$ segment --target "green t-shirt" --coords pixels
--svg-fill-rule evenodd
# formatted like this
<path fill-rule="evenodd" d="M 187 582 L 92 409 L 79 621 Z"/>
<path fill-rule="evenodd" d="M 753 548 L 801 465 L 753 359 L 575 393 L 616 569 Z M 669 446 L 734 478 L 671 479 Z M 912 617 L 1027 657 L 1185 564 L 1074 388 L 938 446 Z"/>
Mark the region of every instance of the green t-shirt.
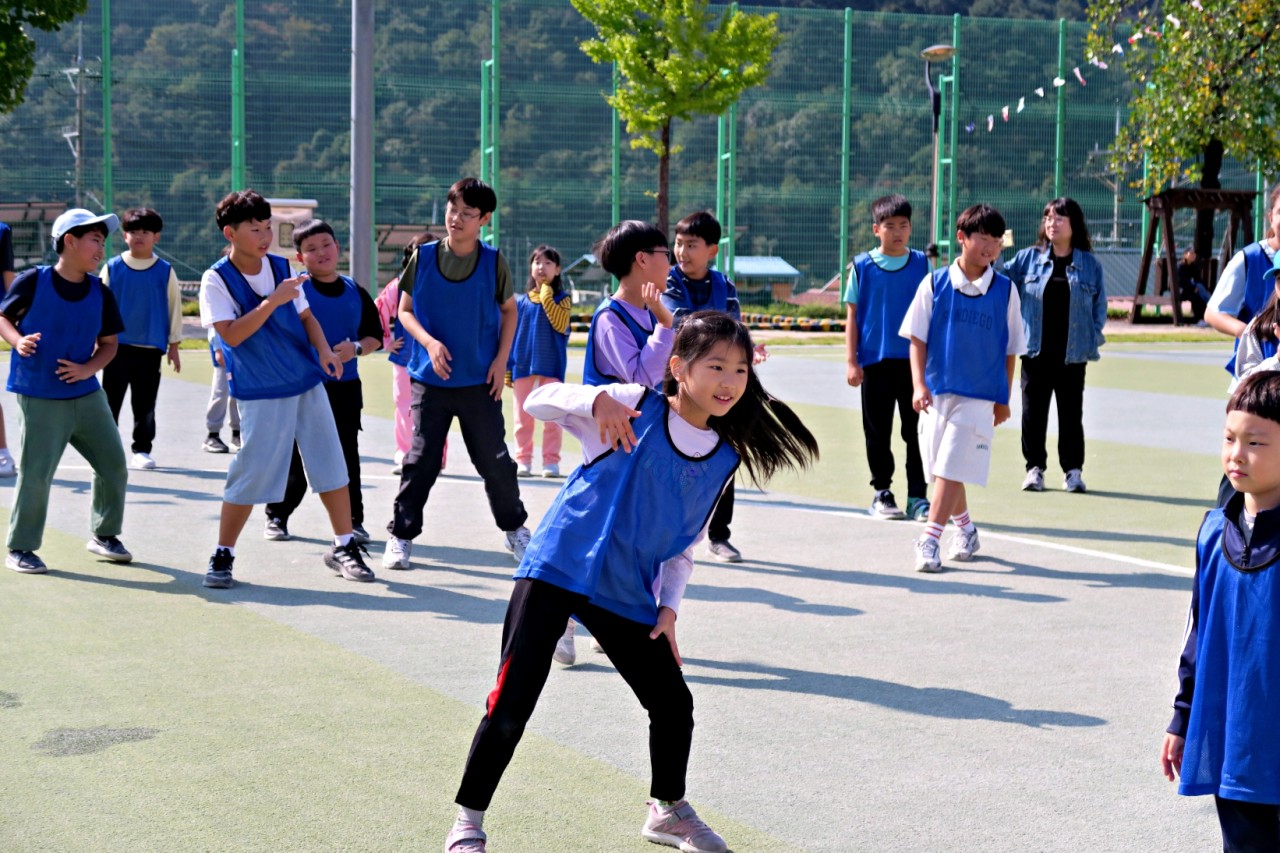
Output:
<path fill-rule="evenodd" d="M 438 243 L 436 254 L 438 271 L 447 279 L 453 281 L 462 281 L 470 277 L 475 270 L 479 257 L 479 246 L 469 254 L 464 256 L 457 256 L 450 251 L 447 240 L 443 240 Z M 504 257 L 500 253 L 497 258 L 495 300 L 499 305 L 503 304 L 515 294 L 510 271 Z M 416 250 L 400 275 L 400 281 L 408 286 L 402 286 L 402 292 L 412 293 L 413 283 L 416 279 L 418 255 Z"/>

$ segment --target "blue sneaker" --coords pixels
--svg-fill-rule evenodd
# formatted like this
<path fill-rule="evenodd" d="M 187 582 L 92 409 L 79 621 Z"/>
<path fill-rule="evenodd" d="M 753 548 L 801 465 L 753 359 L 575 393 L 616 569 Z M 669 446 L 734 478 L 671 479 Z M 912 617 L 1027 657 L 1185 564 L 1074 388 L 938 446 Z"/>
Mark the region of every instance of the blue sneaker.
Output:
<path fill-rule="evenodd" d="M 917 521 L 927 521 L 931 505 L 927 498 L 912 497 L 908 497 L 906 508 L 906 514 L 907 518 Z"/>

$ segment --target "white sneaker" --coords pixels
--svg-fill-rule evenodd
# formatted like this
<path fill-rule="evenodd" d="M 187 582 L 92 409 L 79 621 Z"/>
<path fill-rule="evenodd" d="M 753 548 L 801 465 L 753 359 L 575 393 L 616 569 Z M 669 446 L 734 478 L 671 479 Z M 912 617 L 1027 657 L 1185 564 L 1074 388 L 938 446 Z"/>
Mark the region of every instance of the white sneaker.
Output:
<path fill-rule="evenodd" d="M 1027 472 L 1021 487 L 1022 491 L 1031 491 L 1040 492 L 1044 491 L 1044 473 L 1043 469 L 1036 467 L 1031 467 Z"/>
<path fill-rule="evenodd" d="M 517 476 L 523 478 L 533 476 L 532 465 L 530 462 L 521 462 L 517 464 Z"/>
<path fill-rule="evenodd" d="M 544 478 L 561 478 L 562 475 L 558 463 L 544 463 L 541 476 Z"/>
<path fill-rule="evenodd" d="M 0 453 L 0 478 L 11 478 L 17 475 L 16 465 L 10 453 L 6 450 Z"/>
<path fill-rule="evenodd" d="M 949 560 L 968 562 L 981 547 L 976 526 L 971 533 L 967 533 L 963 530 L 957 530 L 950 541 L 947 556 Z"/>
<path fill-rule="evenodd" d="M 531 534 L 527 527 L 522 526 L 513 531 L 505 532 L 504 545 L 512 554 L 516 562 L 519 563 L 523 560 L 526 549 L 530 541 Z"/>
<path fill-rule="evenodd" d="M 412 541 L 398 538 L 394 536 L 389 536 L 386 545 L 382 561 L 383 567 L 387 569 L 400 570 L 407 570 L 411 568 L 410 560 L 412 549 Z"/>
<path fill-rule="evenodd" d="M 1067 492 L 1074 493 L 1086 493 L 1086 487 L 1082 477 L 1082 473 L 1081 469 L 1072 469 L 1066 472 L 1064 483 L 1064 487 Z"/>
<path fill-rule="evenodd" d="M 155 460 L 148 454 L 143 452 L 137 452 L 133 454 L 129 467 L 136 469 L 151 470 L 157 467 Z"/>
<path fill-rule="evenodd" d="M 940 550 L 938 540 L 928 536 L 923 536 L 914 542 L 916 556 L 915 569 L 919 572 L 936 573 L 941 571 Z"/>
<path fill-rule="evenodd" d="M 571 621 L 568 625 L 565 632 L 558 640 L 553 655 L 553 660 L 566 666 L 573 665 L 576 661 L 576 649 L 574 637 L 575 629 L 575 624 Z"/>

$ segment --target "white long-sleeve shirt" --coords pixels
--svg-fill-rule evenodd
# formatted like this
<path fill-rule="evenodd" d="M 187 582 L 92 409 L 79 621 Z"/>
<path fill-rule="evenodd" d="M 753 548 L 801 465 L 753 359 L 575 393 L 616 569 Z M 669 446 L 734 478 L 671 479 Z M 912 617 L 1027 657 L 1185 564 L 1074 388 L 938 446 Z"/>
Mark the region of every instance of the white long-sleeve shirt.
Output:
<path fill-rule="evenodd" d="M 598 396 L 603 393 L 634 409 L 639 403 L 646 389 L 639 384 L 592 386 L 555 383 L 540 386 L 531 393 L 524 403 L 524 410 L 541 421 L 557 423 L 579 440 L 583 447 L 584 463 L 592 461 L 612 449 L 600 438 L 598 425 L 592 415 L 592 408 Z M 693 566 L 693 548 L 706 534 L 705 527 L 685 551 L 662 563 L 660 570 L 658 605 L 678 612 Z M 713 451 L 721 439 L 713 430 L 696 428 L 671 410 L 668 414 L 668 431 L 677 449 L 687 456 L 700 457 Z"/>

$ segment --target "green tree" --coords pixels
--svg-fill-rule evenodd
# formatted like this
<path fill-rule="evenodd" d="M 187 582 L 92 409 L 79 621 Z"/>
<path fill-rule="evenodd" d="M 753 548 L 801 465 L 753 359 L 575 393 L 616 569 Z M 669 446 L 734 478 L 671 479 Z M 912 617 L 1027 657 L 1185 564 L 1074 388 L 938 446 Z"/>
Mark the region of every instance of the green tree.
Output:
<path fill-rule="evenodd" d="M 86 11 L 88 0 L 0 0 L 0 113 L 9 113 L 23 102 L 27 84 L 35 70 L 36 42 L 24 31 L 24 24 L 47 32 L 56 31 L 60 26 Z"/>
<path fill-rule="evenodd" d="M 1122 163 L 1137 163 L 1148 157 L 1148 170 L 1143 192 L 1155 193 L 1174 181 L 1200 181 L 1201 188 L 1220 189 L 1219 173 L 1225 155 L 1247 164 L 1258 162 L 1267 174 L 1280 167 L 1280 135 L 1275 130 L 1280 111 L 1280 44 L 1274 24 L 1280 5 L 1276 0 L 1170 0 L 1158 6 L 1132 0 L 1093 0 L 1088 11 L 1091 27 L 1087 47 L 1094 58 L 1113 59 L 1112 46 L 1118 42 L 1124 48 L 1123 65 L 1134 84 L 1129 122 L 1122 128 L 1114 150 Z M 1197 219 L 1196 251 L 1203 258 L 1212 255 L 1212 213 Z"/>
<path fill-rule="evenodd" d="M 672 147 L 672 126 L 674 119 L 689 120 L 696 114 L 720 115 L 747 90 L 764 82 L 769 74 L 774 49 L 780 44 L 776 13 L 762 16 L 729 9 L 718 18 L 709 10 L 707 0 L 572 0 L 573 7 L 596 28 L 597 37 L 581 43 L 582 50 L 596 63 L 616 63 L 622 80 L 615 95 L 605 98 L 627 124 L 632 147 L 653 151 L 659 158 L 657 197 L 657 226 L 665 233 L 668 229 L 668 209 L 670 156 L 679 150 Z"/>

